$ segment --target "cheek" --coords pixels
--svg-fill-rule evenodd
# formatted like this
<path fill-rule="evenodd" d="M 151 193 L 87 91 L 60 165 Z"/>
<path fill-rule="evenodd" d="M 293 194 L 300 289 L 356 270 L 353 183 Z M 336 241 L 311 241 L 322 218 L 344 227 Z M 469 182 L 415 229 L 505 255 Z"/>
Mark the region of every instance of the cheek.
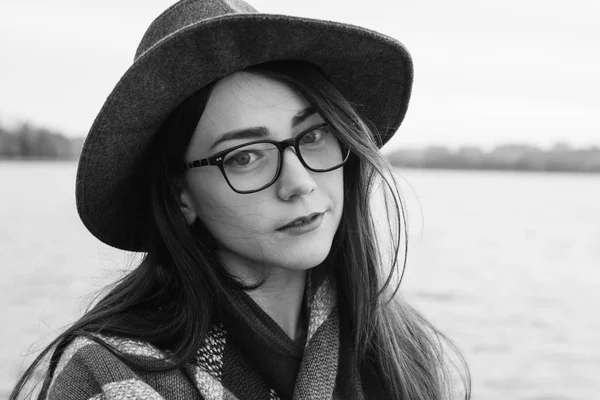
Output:
<path fill-rule="evenodd" d="M 192 191 L 194 206 L 198 216 L 217 239 L 222 242 L 228 239 L 248 239 L 263 231 L 268 219 L 264 217 L 265 211 L 261 206 L 265 201 L 260 196 L 242 195 L 233 192 L 228 186 L 216 185 L 209 186 L 203 185 L 197 187 Z"/>
<path fill-rule="evenodd" d="M 315 179 L 317 182 L 318 186 L 334 205 L 334 210 L 336 215 L 341 215 L 344 202 L 344 181 L 343 168 L 323 174 L 315 175 Z"/>

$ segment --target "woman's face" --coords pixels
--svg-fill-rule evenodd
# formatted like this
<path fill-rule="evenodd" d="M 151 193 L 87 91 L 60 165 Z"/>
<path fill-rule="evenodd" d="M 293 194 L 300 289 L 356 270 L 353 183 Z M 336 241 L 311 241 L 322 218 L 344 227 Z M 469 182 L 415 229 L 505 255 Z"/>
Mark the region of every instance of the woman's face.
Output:
<path fill-rule="evenodd" d="M 305 270 L 319 265 L 328 255 L 342 214 L 343 204 L 343 168 L 320 173 L 307 170 L 296 156 L 293 147 L 287 147 L 284 153 L 281 174 L 272 186 L 249 195 L 236 193 L 228 184 L 217 166 L 209 166 L 187 170 L 182 198 L 182 209 L 189 222 L 200 218 L 220 244 L 219 255 L 226 266 L 235 272 L 252 273 L 262 271 L 261 267 L 291 270 Z M 300 133 L 325 121 L 318 113 L 310 111 L 310 104 L 300 95 L 288 86 L 273 79 L 245 72 L 239 72 L 226 77 L 216 84 L 194 133 L 185 155 L 185 161 L 202 159 L 237 145 L 264 138 L 279 141 L 295 137 Z M 294 220 L 315 215 L 310 224 L 301 228 L 283 228 Z M 222 139 L 243 130 L 263 133 L 262 137 Z"/>

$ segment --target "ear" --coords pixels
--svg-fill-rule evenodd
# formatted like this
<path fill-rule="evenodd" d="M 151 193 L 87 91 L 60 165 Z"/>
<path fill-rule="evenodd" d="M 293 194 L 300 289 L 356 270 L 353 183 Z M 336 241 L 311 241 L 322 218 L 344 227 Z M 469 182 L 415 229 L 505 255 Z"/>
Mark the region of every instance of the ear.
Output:
<path fill-rule="evenodd" d="M 180 195 L 180 205 L 181 211 L 188 224 L 189 225 L 193 224 L 198 217 L 193 206 L 193 204 L 191 196 L 187 190 L 183 189 Z"/>

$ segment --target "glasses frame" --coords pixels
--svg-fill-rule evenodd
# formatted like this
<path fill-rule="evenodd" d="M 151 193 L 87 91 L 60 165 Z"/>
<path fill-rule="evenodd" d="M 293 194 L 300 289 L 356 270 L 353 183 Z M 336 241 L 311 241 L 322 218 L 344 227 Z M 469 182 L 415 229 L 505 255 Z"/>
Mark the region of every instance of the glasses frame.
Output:
<path fill-rule="evenodd" d="M 293 147 L 297 157 L 304 167 L 310 171 L 315 172 L 328 172 L 339 168 L 345 164 L 348 160 L 350 155 L 350 151 L 336 135 L 336 138 L 340 144 L 342 152 L 343 159 L 341 163 L 331 168 L 322 170 L 309 167 L 301 155 L 300 146 L 300 141 L 303 136 L 313 131 L 330 125 L 326 122 L 307 129 L 301 132 L 293 138 L 287 139 L 282 141 L 268 140 L 259 140 L 241 144 L 214 154 L 204 159 L 199 159 L 188 162 L 184 162 L 184 169 L 191 169 L 206 166 L 218 166 L 223 176 L 233 191 L 242 194 L 248 194 L 257 192 L 265 189 L 273 184 L 279 178 L 282 168 L 284 150 L 288 147 Z M 225 171 L 223 163 L 227 154 L 240 148 L 259 143 L 267 143 L 275 145 L 279 151 L 279 161 L 276 172 L 273 179 L 268 183 L 257 189 L 244 191 L 235 189 L 229 180 Z"/>

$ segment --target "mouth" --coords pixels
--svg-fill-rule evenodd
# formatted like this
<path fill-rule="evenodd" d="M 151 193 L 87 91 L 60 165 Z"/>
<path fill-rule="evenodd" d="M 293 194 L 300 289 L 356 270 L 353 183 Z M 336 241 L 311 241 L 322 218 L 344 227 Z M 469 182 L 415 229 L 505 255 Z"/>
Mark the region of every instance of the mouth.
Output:
<path fill-rule="evenodd" d="M 313 213 L 306 216 L 300 217 L 294 220 L 282 227 L 277 229 L 279 231 L 298 229 L 309 227 L 316 222 L 320 220 L 324 213 Z"/>

